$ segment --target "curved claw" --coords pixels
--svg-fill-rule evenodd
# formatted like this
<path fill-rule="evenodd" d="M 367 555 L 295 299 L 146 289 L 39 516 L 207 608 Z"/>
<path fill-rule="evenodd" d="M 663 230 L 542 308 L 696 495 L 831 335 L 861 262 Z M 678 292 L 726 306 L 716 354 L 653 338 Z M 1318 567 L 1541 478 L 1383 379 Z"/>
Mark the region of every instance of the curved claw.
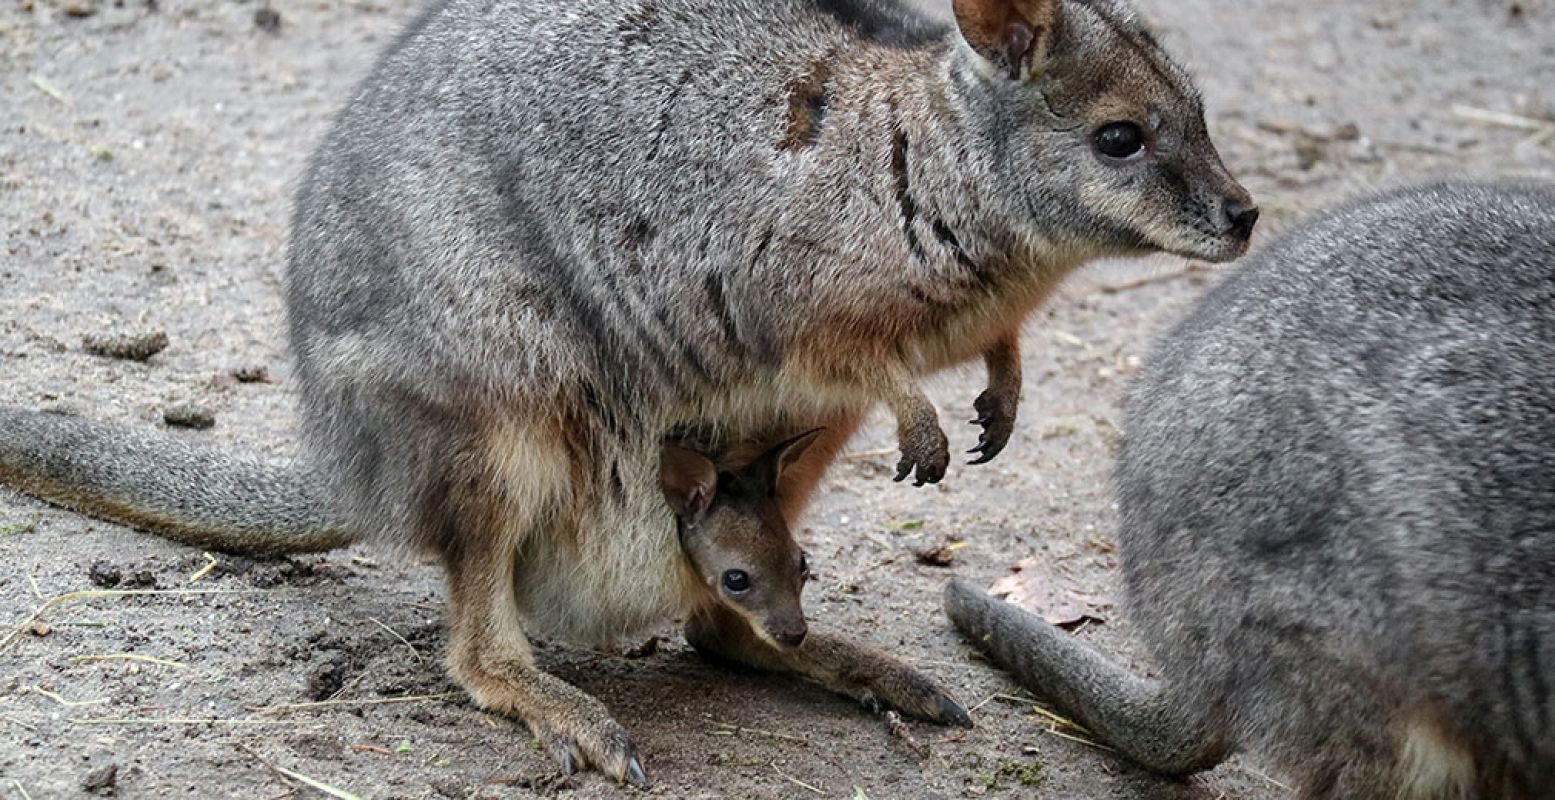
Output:
<path fill-rule="evenodd" d="M 638 758 L 634 756 L 628 761 L 626 776 L 628 781 L 634 785 L 640 787 L 646 787 L 648 784 L 648 778 Z"/>
<path fill-rule="evenodd" d="M 905 459 L 898 464 L 898 470 L 893 480 L 895 482 L 901 482 L 912 472 L 913 464 Z"/>
<path fill-rule="evenodd" d="M 942 722 L 959 727 L 970 729 L 976 727 L 969 714 L 961 705 L 947 696 L 942 695 L 939 699 L 939 710 Z"/>

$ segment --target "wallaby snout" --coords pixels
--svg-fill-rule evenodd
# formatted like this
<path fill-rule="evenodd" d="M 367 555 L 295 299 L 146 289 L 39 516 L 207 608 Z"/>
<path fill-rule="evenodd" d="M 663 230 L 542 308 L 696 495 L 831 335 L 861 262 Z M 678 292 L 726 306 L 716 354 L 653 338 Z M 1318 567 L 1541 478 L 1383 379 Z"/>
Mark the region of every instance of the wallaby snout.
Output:
<path fill-rule="evenodd" d="M 1232 234 L 1237 238 L 1244 241 L 1250 240 L 1255 225 L 1259 217 L 1260 212 L 1256 205 L 1252 205 L 1250 196 L 1245 201 L 1241 198 L 1229 197 L 1222 204 L 1223 213 Z"/>
<path fill-rule="evenodd" d="M 1206 140 L 1199 155 L 1189 159 L 1190 171 L 1201 175 L 1187 197 L 1183 207 L 1193 218 L 1184 220 L 1189 230 L 1197 229 L 1198 233 L 1189 237 L 1197 240 L 1193 247 L 1179 253 L 1215 262 L 1230 261 L 1243 255 L 1248 249 L 1260 212 L 1254 198 L 1231 174 L 1212 145 Z"/>

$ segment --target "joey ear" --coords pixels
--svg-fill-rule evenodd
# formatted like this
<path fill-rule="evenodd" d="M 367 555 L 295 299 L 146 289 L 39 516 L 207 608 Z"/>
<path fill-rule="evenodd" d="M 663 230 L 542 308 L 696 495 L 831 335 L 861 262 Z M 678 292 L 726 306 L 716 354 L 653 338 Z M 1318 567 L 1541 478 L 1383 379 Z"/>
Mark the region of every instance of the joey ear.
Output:
<path fill-rule="evenodd" d="M 689 525 L 699 522 L 710 506 L 717 487 L 717 472 L 714 463 L 703 454 L 665 442 L 661 449 L 660 476 L 661 488 L 668 503 L 677 516 Z"/>
<path fill-rule="evenodd" d="M 826 428 L 815 428 L 779 442 L 770 448 L 747 467 L 747 471 L 770 490 L 775 491 L 778 482 L 784 470 L 790 467 L 819 437 Z"/>
<path fill-rule="evenodd" d="M 961 35 L 977 53 L 1016 80 L 1035 77 L 1043 71 L 1047 54 L 1062 21 L 1062 0 L 953 0 L 954 13 Z"/>
<path fill-rule="evenodd" d="M 776 467 L 776 477 L 780 478 L 782 473 L 801 457 L 804 453 L 819 437 L 826 428 L 816 428 L 779 443 L 774 449 L 778 451 Z"/>

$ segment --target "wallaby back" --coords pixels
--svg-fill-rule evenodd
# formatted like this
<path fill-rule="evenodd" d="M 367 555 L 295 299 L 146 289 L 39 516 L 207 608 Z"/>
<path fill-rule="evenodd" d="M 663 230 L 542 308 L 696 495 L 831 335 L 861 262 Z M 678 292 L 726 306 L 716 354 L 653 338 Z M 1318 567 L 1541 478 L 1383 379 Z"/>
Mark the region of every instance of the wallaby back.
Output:
<path fill-rule="evenodd" d="M 1191 754 L 1245 748 L 1267 756 L 1296 781 L 1303 798 L 1535 798 L 1555 789 L 1555 369 L 1555 187 L 1440 183 L 1355 201 L 1300 225 L 1250 258 L 1160 343 L 1131 393 L 1116 479 L 1121 513 L 1120 553 L 1131 614 L 1158 664 L 1162 682 L 1149 702 L 1140 702 L 1117 667 L 1098 667 L 1083 644 L 965 585 L 952 587 L 947 601 L 952 618 L 1036 690 L 1051 693 L 1130 755 L 1159 770 L 1192 763 Z M 1162 708 L 1176 733 L 1154 739 L 1137 735 L 1159 725 Z M 1165 740 L 1181 750 L 1164 758 L 1139 744 Z"/>
<path fill-rule="evenodd" d="M 151 531 L 199 547 L 257 554 L 278 554 L 322 551 L 344 546 L 357 536 L 330 514 L 318 480 L 301 467 L 269 465 L 250 455 L 199 445 L 182 439 L 64 415 L 0 406 L 0 481 L 46 500 L 94 516 Z"/>

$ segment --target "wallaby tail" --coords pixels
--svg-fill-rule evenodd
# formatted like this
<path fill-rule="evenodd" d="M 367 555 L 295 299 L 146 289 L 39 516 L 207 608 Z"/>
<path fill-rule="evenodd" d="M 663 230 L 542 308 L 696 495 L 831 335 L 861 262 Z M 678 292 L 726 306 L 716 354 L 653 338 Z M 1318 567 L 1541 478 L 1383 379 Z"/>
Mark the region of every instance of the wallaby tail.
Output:
<path fill-rule="evenodd" d="M 251 456 L 225 452 L 172 437 L 56 414 L 0 405 L 0 481 L 40 498 L 96 517 L 147 530 L 184 543 L 224 551 L 268 555 L 324 551 L 350 544 L 357 534 L 330 513 L 321 483 L 306 468 L 270 466 Z"/>
<path fill-rule="evenodd" d="M 1204 712 L 1182 707 L 1159 682 L 1138 677 L 1081 639 L 962 580 L 954 580 L 946 587 L 944 608 L 956 627 L 1024 686 L 1057 703 L 1108 744 L 1149 770 L 1170 775 L 1182 775 L 1208 769 L 1225 759 L 1230 749 L 1223 735 L 1213 730 Z"/>

